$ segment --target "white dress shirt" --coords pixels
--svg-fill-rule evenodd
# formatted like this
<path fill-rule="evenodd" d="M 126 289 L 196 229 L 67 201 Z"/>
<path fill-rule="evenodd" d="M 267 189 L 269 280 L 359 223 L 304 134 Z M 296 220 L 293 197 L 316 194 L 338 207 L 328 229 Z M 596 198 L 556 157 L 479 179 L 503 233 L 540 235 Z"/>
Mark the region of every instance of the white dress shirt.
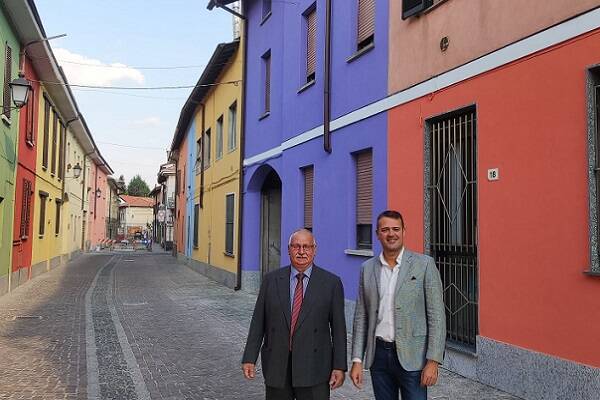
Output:
<path fill-rule="evenodd" d="M 375 336 L 392 343 L 395 339 L 394 310 L 394 298 L 398 275 L 399 274 L 401 259 L 404 251 L 403 247 L 397 258 L 395 266 L 390 266 L 385 259 L 382 252 L 380 255 L 380 260 L 383 266 L 380 277 L 380 292 L 378 316 L 375 332 Z"/>
<path fill-rule="evenodd" d="M 383 267 L 381 270 L 379 293 L 379 306 L 377 318 L 377 322 L 375 332 L 375 336 L 392 343 L 395 339 L 394 304 L 395 290 L 401 262 L 404 250 L 404 246 L 396 259 L 396 265 L 390 266 L 385 259 L 382 252 L 379 257 Z M 361 358 L 354 358 L 351 362 L 362 362 Z"/>

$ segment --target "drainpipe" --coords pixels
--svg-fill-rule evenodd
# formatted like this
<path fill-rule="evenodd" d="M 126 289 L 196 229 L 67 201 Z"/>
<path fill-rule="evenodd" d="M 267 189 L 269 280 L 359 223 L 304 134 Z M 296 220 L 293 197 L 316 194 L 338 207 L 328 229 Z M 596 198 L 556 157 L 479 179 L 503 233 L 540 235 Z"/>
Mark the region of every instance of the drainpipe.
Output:
<path fill-rule="evenodd" d="M 324 150 L 328 153 L 332 153 L 331 136 L 330 125 L 331 103 L 330 89 L 331 83 L 331 25 L 332 9 L 331 0 L 325 0 L 326 14 L 325 39 L 324 75 L 324 106 L 323 119 L 324 133 L 323 142 Z"/>
<path fill-rule="evenodd" d="M 203 208 L 204 184 L 204 173 L 205 159 L 204 155 L 206 154 L 204 149 L 205 143 L 204 139 L 205 137 L 205 104 L 201 102 L 202 110 L 201 133 L 201 149 L 200 147 L 201 154 L 201 162 L 200 169 L 201 167 L 200 177 L 199 200 L 199 208 Z M 207 151 L 210 152 L 210 149 Z"/>
<path fill-rule="evenodd" d="M 236 285 L 233 290 L 240 290 L 242 287 L 242 251 L 243 213 L 244 173 L 244 167 L 243 162 L 245 155 L 245 132 L 246 118 L 245 107 L 247 88 L 246 82 L 247 76 L 247 52 L 248 46 L 247 42 L 248 34 L 248 24 L 246 20 L 242 20 L 244 25 L 243 32 L 243 60 L 242 83 L 242 95 L 240 107 L 240 149 L 239 178 L 238 201 L 238 241 Z M 242 7 L 245 8 L 246 2 L 242 2 Z M 246 14 L 245 9 L 242 13 Z"/>

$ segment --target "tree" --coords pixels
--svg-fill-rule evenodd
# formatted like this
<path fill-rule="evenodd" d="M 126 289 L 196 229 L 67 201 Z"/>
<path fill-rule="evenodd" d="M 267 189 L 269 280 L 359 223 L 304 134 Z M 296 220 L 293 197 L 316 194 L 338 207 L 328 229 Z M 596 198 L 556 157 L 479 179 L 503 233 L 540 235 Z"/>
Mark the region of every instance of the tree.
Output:
<path fill-rule="evenodd" d="M 150 190 L 146 182 L 142 179 L 140 175 L 138 174 L 131 179 L 127 187 L 127 194 L 133 196 L 138 196 L 147 197 L 150 191 Z"/>

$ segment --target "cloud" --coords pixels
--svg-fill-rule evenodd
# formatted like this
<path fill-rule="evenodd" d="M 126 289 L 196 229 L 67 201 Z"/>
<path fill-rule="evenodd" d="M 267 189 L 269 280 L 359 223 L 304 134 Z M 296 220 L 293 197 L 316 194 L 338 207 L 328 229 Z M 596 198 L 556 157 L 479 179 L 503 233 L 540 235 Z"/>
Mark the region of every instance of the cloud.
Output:
<path fill-rule="evenodd" d="M 55 48 L 53 51 L 59 63 L 64 70 L 68 79 L 71 84 L 95 86 L 110 86 L 116 83 L 133 83 L 142 84 L 145 80 L 144 76 L 140 71 L 120 63 L 113 63 L 109 64 L 78 54 L 74 53 L 62 48 Z"/>
<path fill-rule="evenodd" d="M 151 116 L 153 117 L 148 117 L 140 120 L 136 120 L 132 122 L 133 125 L 138 126 L 159 126 L 161 122 L 160 118 L 156 116 Z"/>

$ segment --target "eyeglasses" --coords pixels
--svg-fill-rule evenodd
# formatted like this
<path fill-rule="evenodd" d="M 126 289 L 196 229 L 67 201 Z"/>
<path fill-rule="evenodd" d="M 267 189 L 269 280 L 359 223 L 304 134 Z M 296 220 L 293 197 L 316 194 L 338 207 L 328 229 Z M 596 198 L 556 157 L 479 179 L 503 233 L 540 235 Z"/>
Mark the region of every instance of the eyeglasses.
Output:
<path fill-rule="evenodd" d="M 384 227 L 379 229 L 379 232 L 386 234 L 390 232 L 391 231 L 395 233 L 398 233 L 402 231 L 404 229 L 401 227 Z"/>
<path fill-rule="evenodd" d="M 289 247 L 295 251 L 297 251 L 301 250 L 305 252 L 311 252 L 314 250 L 315 246 L 316 245 L 302 245 L 295 243 L 294 244 L 290 244 L 290 246 Z"/>

